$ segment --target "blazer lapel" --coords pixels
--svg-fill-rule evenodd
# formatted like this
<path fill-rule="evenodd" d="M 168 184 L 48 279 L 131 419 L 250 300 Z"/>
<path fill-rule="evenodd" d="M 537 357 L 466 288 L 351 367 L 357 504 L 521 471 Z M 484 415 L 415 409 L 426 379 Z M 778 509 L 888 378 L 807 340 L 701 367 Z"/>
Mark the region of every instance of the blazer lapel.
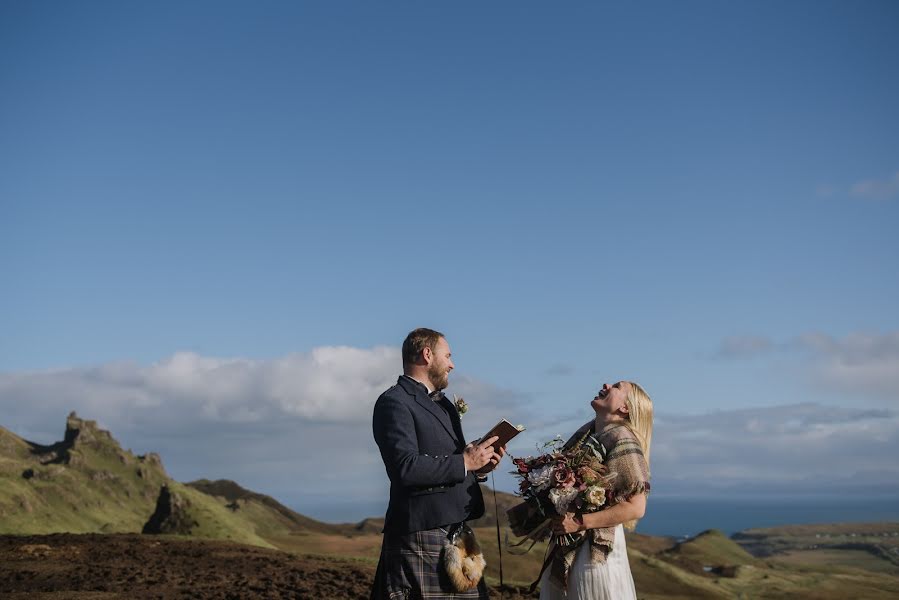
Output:
<path fill-rule="evenodd" d="M 415 399 L 418 403 L 429 411 L 435 416 L 455 440 L 457 437 L 453 427 L 449 416 L 443 408 L 438 406 L 436 402 L 426 395 L 422 393 L 416 393 Z"/>
<path fill-rule="evenodd" d="M 434 415 L 452 437 L 458 442 L 459 438 L 449 416 L 443 408 L 441 407 L 425 393 L 424 389 L 401 376 L 398 382 L 410 395 L 412 395 L 417 403 Z"/>
<path fill-rule="evenodd" d="M 446 400 L 450 414 L 457 440 L 457 442 L 461 442 L 461 447 L 465 447 L 464 438 L 461 426 L 461 415 L 451 401 L 447 398 Z"/>

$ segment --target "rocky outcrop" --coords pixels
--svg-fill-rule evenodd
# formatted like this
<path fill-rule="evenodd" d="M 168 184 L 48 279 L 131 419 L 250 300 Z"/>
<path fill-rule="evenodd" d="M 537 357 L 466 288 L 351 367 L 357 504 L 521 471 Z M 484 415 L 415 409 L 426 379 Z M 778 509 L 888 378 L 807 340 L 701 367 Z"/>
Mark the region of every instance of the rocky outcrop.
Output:
<path fill-rule="evenodd" d="M 53 464 L 60 464 L 77 466 L 83 463 L 83 457 L 77 452 L 72 452 L 83 447 L 87 447 L 116 454 L 117 455 L 124 455 L 118 443 L 109 432 L 100 428 L 95 421 L 80 419 L 73 410 L 67 417 L 64 439 L 49 446 L 31 443 L 31 453 L 36 456 L 39 462 L 44 465 Z"/>
<path fill-rule="evenodd" d="M 365 518 L 354 526 L 354 530 L 359 533 L 364 533 L 379 534 L 383 530 L 384 524 L 384 518 Z"/>
<path fill-rule="evenodd" d="M 66 429 L 64 438 L 64 442 L 73 447 L 76 443 L 83 444 L 95 444 L 105 442 L 115 442 L 109 432 L 98 427 L 96 421 L 88 420 L 84 420 L 78 417 L 75 411 L 72 411 L 67 418 Z"/>
<path fill-rule="evenodd" d="M 142 534 L 174 534 L 189 535 L 192 529 L 198 525 L 196 520 L 189 514 L 190 502 L 184 498 L 170 490 L 169 486 L 165 485 L 161 488 L 154 513 L 143 527 Z"/>

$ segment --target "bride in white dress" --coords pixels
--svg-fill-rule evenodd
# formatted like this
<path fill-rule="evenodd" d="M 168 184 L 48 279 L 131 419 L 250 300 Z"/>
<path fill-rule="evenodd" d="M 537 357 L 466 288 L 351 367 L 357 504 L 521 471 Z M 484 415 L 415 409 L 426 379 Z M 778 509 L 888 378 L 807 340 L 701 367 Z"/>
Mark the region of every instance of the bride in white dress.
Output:
<path fill-rule="evenodd" d="M 612 483 L 614 497 L 611 507 L 579 517 L 572 512 L 553 520 L 554 534 L 587 532 L 586 538 L 577 548 L 566 553 L 562 548 L 550 548 L 554 553 L 552 567 L 545 571 L 540 582 L 540 600 L 636 600 L 636 592 L 626 552 L 624 528 L 633 529 L 637 520 L 643 517 L 649 488 L 649 452 L 652 429 L 652 401 L 640 386 L 631 382 L 622 381 L 610 386 L 606 383 L 591 403 L 596 415 L 595 420 L 580 428 L 567 443 L 566 447 L 581 443 L 589 435 L 599 442 L 605 453 L 605 464 L 616 476 Z"/>

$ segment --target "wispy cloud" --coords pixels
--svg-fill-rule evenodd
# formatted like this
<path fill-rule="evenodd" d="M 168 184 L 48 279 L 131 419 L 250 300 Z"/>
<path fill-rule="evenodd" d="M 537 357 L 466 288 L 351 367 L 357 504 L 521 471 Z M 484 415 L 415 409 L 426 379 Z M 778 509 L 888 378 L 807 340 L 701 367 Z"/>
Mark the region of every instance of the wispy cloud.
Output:
<path fill-rule="evenodd" d="M 546 375 L 555 377 L 568 376 L 573 374 L 575 370 L 571 365 L 559 363 L 560 364 L 555 364 L 547 368 L 544 372 Z"/>
<path fill-rule="evenodd" d="M 692 415 L 662 415 L 657 419 L 652 450 L 653 473 L 658 482 L 654 488 L 660 492 L 688 493 L 692 490 L 703 489 L 725 492 L 729 490 L 761 496 L 778 493 L 815 491 L 834 494 L 859 493 L 863 490 L 899 493 L 899 467 L 893 459 L 899 450 L 899 413 L 891 410 L 877 410 L 829 406 L 818 404 L 801 404 Z"/>
<path fill-rule="evenodd" d="M 872 179 L 860 181 L 851 186 L 849 190 L 849 194 L 854 197 L 859 198 L 883 201 L 892 199 L 899 196 L 899 170 L 890 176 L 884 179 Z"/>
<path fill-rule="evenodd" d="M 802 335 L 794 341 L 795 345 L 808 353 L 813 361 L 811 374 L 813 382 L 829 387 L 834 386 L 844 390 L 867 393 L 899 401 L 899 331 L 883 334 L 857 333 L 841 338 L 836 338 L 820 333 Z"/>
<path fill-rule="evenodd" d="M 819 184 L 816 188 L 816 192 L 819 197 L 825 198 L 829 198 L 835 195 L 839 191 L 837 187 L 833 185 L 829 184 Z"/>
<path fill-rule="evenodd" d="M 661 496 L 696 496 L 782 497 L 786 494 L 836 495 L 862 493 L 899 494 L 899 467 L 894 458 L 899 451 L 899 412 L 894 410 L 834 406 L 818 403 L 804 403 L 718 411 L 696 414 L 680 414 L 664 411 L 656 414 L 651 449 L 653 494 Z M 528 431 L 529 440 L 549 440 L 557 432 L 566 437 L 586 420 L 587 415 L 541 423 L 542 429 Z M 514 482 L 506 476 L 504 483 L 508 489 L 514 488 Z"/>
<path fill-rule="evenodd" d="M 814 387 L 852 391 L 894 400 L 899 399 L 899 331 L 884 333 L 855 333 L 839 338 L 818 332 L 807 333 L 780 342 L 767 337 L 749 336 L 725 338 L 714 353 L 713 357 L 728 359 L 743 359 L 776 354 L 797 360 L 796 368 L 804 373 Z"/>

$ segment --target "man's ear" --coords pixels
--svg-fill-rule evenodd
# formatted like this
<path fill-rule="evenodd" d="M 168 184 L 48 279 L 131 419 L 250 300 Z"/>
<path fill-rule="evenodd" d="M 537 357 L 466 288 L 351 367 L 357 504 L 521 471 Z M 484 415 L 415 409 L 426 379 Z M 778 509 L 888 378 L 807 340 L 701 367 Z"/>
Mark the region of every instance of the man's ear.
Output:
<path fill-rule="evenodd" d="M 428 365 L 432 362 L 433 358 L 433 352 L 430 347 L 426 346 L 422 351 L 422 359 L 424 360 L 424 364 Z"/>

